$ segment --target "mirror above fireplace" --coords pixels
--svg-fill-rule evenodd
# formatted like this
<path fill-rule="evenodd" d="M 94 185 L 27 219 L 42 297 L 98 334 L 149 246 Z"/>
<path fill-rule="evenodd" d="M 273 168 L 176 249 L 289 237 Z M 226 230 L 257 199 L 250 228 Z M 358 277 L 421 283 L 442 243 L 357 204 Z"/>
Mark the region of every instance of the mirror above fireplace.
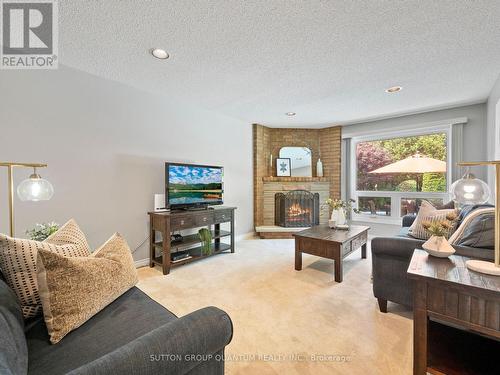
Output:
<path fill-rule="evenodd" d="M 290 147 L 282 147 L 279 152 L 279 158 L 290 158 L 291 162 L 291 177 L 312 177 L 312 153 L 310 148 L 306 147 Z"/>

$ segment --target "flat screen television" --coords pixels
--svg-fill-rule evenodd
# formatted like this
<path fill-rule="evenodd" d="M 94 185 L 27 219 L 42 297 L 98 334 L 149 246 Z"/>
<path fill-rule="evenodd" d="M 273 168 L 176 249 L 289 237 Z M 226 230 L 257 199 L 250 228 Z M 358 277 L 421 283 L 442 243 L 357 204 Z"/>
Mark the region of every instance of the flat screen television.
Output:
<path fill-rule="evenodd" d="M 211 205 L 218 205 L 223 204 L 223 168 L 224 167 L 175 163 L 167 163 L 165 165 L 165 183 L 166 191 L 165 200 L 167 209 L 178 209 L 201 208 Z"/>

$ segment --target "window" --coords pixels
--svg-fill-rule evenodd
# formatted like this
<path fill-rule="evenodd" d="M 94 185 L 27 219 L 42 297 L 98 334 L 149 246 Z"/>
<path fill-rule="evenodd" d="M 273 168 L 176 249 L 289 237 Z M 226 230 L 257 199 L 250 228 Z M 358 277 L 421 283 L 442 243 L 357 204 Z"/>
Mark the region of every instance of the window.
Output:
<path fill-rule="evenodd" d="M 401 216 L 410 215 L 416 215 L 421 204 L 424 199 L 420 198 L 401 198 Z M 434 198 L 428 197 L 425 199 L 433 205 L 436 206 L 442 205 L 444 202 L 442 198 Z"/>
<path fill-rule="evenodd" d="M 391 197 L 366 197 L 358 196 L 358 207 L 361 213 L 366 215 L 391 216 Z"/>
<path fill-rule="evenodd" d="M 351 193 L 356 201 L 360 212 L 352 218 L 359 220 L 377 220 L 384 222 L 400 223 L 400 217 L 409 214 L 416 214 L 423 198 L 435 204 L 441 203 L 448 198 L 448 184 L 450 177 L 450 145 L 449 128 L 441 130 L 429 131 L 423 134 L 403 132 L 396 136 L 373 136 L 369 138 L 353 138 L 351 145 Z"/>

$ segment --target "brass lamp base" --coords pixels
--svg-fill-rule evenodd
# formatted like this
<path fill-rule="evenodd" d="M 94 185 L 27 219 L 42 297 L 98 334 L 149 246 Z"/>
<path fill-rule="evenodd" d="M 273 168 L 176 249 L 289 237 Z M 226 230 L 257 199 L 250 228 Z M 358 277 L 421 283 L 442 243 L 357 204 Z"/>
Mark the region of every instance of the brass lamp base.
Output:
<path fill-rule="evenodd" d="M 496 266 L 493 262 L 482 261 L 478 260 L 468 260 L 466 263 L 467 268 L 473 271 L 490 275 L 500 276 L 500 267 Z"/>
<path fill-rule="evenodd" d="M 500 276 L 500 160 L 495 161 L 473 162 L 460 163 L 457 165 L 465 166 L 494 165 L 496 170 L 495 179 L 495 220 L 494 260 L 495 259 L 494 263 L 485 261 L 471 260 L 467 261 L 466 265 L 468 269 L 482 273 L 491 275 Z"/>
<path fill-rule="evenodd" d="M 10 229 L 9 231 L 10 237 L 14 237 L 14 194 L 13 173 L 13 169 L 16 167 L 42 168 L 47 166 L 46 164 L 32 163 L 3 162 L 0 162 L 0 167 L 8 167 L 8 183 L 9 205 L 9 225 Z"/>

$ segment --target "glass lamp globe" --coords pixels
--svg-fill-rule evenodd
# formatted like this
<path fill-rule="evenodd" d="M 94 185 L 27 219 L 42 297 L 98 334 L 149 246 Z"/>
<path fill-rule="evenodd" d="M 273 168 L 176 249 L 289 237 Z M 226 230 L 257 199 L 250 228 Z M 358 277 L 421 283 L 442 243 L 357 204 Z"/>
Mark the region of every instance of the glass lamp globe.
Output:
<path fill-rule="evenodd" d="M 452 184 L 450 188 L 453 200 L 461 204 L 468 205 L 483 204 L 487 202 L 489 198 L 490 194 L 490 190 L 488 186 L 485 182 L 481 180 L 476 178 L 472 173 L 466 173 L 462 178 L 456 181 Z"/>
<path fill-rule="evenodd" d="M 50 182 L 44 179 L 39 175 L 35 171 L 29 178 L 21 182 L 17 188 L 17 192 L 18 196 L 21 201 L 36 201 L 49 200 L 52 198 L 54 191 L 53 187 Z"/>

